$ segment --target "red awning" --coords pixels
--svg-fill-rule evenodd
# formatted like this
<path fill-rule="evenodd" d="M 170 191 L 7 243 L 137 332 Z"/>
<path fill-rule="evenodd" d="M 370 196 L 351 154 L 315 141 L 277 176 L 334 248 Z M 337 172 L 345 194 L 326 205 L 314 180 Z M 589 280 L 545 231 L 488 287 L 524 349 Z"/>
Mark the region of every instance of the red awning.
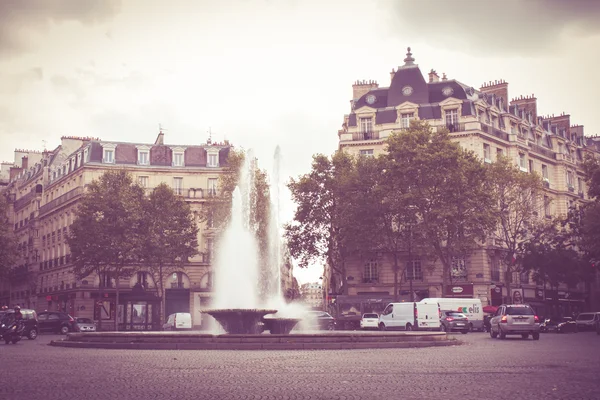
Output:
<path fill-rule="evenodd" d="M 489 306 L 484 306 L 482 310 L 483 310 L 484 313 L 496 313 L 496 312 L 498 308 L 497 306 L 491 306 L 487 305 Z"/>

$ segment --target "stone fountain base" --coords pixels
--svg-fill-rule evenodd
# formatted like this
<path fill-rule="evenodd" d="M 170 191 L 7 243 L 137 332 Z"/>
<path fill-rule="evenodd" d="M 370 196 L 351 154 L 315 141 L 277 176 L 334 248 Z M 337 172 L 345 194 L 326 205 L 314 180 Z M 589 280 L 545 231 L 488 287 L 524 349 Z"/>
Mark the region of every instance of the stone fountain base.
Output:
<path fill-rule="evenodd" d="M 190 332 L 111 332 L 69 333 L 65 339 L 50 342 L 51 346 L 75 348 L 117 349 L 170 350 L 300 350 L 333 349 L 359 349 L 431 347 L 457 345 L 463 343 L 451 335 L 441 332 L 411 332 L 323 331 L 313 333 L 293 334 L 213 335 Z"/>
<path fill-rule="evenodd" d="M 272 334 L 289 334 L 301 319 L 297 318 L 289 318 L 267 317 L 263 317 L 264 330 L 267 331 L 267 330 Z"/>
<path fill-rule="evenodd" d="M 263 330 L 263 317 L 268 314 L 273 314 L 277 312 L 277 310 L 271 309 L 206 309 L 201 311 L 210 315 L 215 318 L 227 333 L 232 334 L 260 334 Z"/>

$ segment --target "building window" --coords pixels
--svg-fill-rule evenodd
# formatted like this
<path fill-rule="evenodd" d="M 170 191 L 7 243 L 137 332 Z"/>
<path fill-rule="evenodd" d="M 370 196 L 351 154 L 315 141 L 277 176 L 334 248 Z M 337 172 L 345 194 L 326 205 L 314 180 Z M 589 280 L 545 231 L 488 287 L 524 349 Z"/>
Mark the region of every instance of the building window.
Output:
<path fill-rule="evenodd" d="M 363 149 L 365 150 L 360 150 L 360 155 L 363 156 L 368 157 L 372 157 L 374 156 L 373 149 Z"/>
<path fill-rule="evenodd" d="M 484 162 L 489 163 L 491 163 L 491 157 L 490 152 L 491 154 L 491 148 L 489 144 L 485 144 L 484 142 L 483 146 L 484 160 Z"/>
<path fill-rule="evenodd" d="M 534 172 L 534 161 L 530 159 L 528 162 L 529 164 L 529 172 L 532 173 Z"/>
<path fill-rule="evenodd" d="M 100 275 L 100 282 L 99 286 L 105 288 L 111 288 L 112 286 L 112 281 L 108 272 L 98 274 Z"/>
<path fill-rule="evenodd" d="M 361 133 L 370 134 L 372 131 L 372 118 L 360 118 L 360 125 Z"/>
<path fill-rule="evenodd" d="M 456 109 L 452 109 L 450 110 L 446 110 L 445 113 L 445 120 L 447 128 L 452 132 L 456 132 L 458 129 L 458 110 Z"/>
<path fill-rule="evenodd" d="M 453 257 L 451 263 L 451 275 L 452 279 L 462 280 L 466 279 L 468 275 L 466 265 L 465 259 L 462 257 Z"/>
<path fill-rule="evenodd" d="M 217 167 L 218 165 L 218 154 L 214 154 L 214 153 L 208 155 L 208 166 L 211 167 Z"/>
<path fill-rule="evenodd" d="M 571 171 L 567 171 L 567 182 L 568 190 L 572 192 L 574 189 L 573 173 Z"/>
<path fill-rule="evenodd" d="M 173 166 L 175 166 L 179 167 L 184 166 L 184 154 L 182 153 L 173 153 Z"/>
<path fill-rule="evenodd" d="M 149 151 L 145 150 L 138 150 L 138 164 L 141 165 L 148 165 L 149 163 Z"/>
<path fill-rule="evenodd" d="M 410 126 L 410 122 L 413 118 L 414 117 L 414 113 L 402 113 L 401 116 L 401 127 L 404 128 L 409 128 Z"/>
<path fill-rule="evenodd" d="M 550 209 L 550 200 L 548 196 L 544 196 L 544 214 L 546 217 L 550 217 L 551 216 Z"/>
<path fill-rule="evenodd" d="M 503 156 L 503 149 L 499 148 L 497 148 L 496 153 L 496 155 L 497 159 Z"/>
<path fill-rule="evenodd" d="M 548 174 L 548 169 L 547 165 L 542 164 L 542 174 L 543 180 L 548 181 L 549 181 Z"/>
<path fill-rule="evenodd" d="M 582 179 L 579 176 L 577 179 L 577 184 L 578 192 L 579 194 L 583 194 L 584 191 Z"/>
<path fill-rule="evenodd" d="M 183 178 L 181 177 L 174 177 L 173 180 L 173 189 L 175 194 L 178 195 L 182 195 L 183 193 Z"/>
<path fill-rule="evenodd" d="M 522 284 L 529 284 L 529 273 L 527 272 L 522 272 L 520 275 L 520 280 Z"/>
<path fill-rule="evenodd" d="M 211 196 L 216 196 L 217 192 L 217 179 L 215 178 L 209 178 L 208 181 L 208 195 Z"/>
<path fill-rule="evenodd" d="M 364 266 L 363 283 L 374 283 L 378 282 L 378 266 L 377 261 L 373 260 L 367 262 Z"/>
<path fill-rule="evenodd" d="M 149 182 L 149 177 L 147 176 L 139 176 L 138 178 L 138 182 L 142 188 L 148 188 Z"/>
<path fill-rule="evenodd" d="M 406 279 L 409 280 L 423 280 L 423 275 L 422 271 L 421 262 L 420 260 L 414 260 L 411 262 L 412 261 L 407 262 L 406 267 Z"/>
<path fill-rule="evenodd" d="M 523 153 L 519 153 L 519 166 L 521 171 L 526 172 L 527 172 L 527 167 L 526 163 L 525 154 Z"/>
<path fill-rule="evenodd" d="M 491 281 L 494 282 L 499 282 L 500 280 L 500 266 L 499 259 L 496 257 L 492 257 L 491 260 Z"/>
<path fill-rule="evenodd" d="M 148 289 L 149 285 L 148 284 L 148 272 L 140 271 L 142 272 L 137 272 L 136 276 L 137 278 L 136 282 L 136 286 L 140 286 L 145 289 Z"/>
<path fill-rule="evenodd" d="M 103 156 L 103 162 L 106 163 L 113 163 L 115 162 L 114 157 L 114 149 L 104 149 Z"/>

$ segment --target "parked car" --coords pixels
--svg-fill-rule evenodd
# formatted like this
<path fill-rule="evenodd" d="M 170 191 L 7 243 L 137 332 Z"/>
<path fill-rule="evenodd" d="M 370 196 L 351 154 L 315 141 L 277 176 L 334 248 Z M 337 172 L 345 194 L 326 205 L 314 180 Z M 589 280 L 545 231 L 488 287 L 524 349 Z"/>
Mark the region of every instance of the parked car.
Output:
<path fill-rule="evenodd" d="M 521 335 L 523 339 L 527 339 L 531 335 L 534 340 L 539 340 L 539 336 L 540 326 L 538 317 L 530 306 L 525 304 L 515 304 L 511 305 L 501 305 L 498 309 L 496 314 L 490 319 L 490 336 L 493 338 L 499 337 L 501 339 L 505 339 L 507 335 Z"/>
<path fill-rule="evenodd" d="M 308 311 L 304 320 L 304 324 L 309 328 L 313 329 L 328 330 L 335 330 L 336 323 L 335 318 L 328 313 L 323 311 Z"/>
<path fill-rule="evenodd" d="M 360 328 L 363 329 L 378 329 L 378 317 L 379 317 L 377 313 L 365 313 L 364 315 L 363 313 L 360 323 Z"/>
<path fill-rule="evenodd" d="M 96 325 L 94 321 L 88 318 L 76 318 L 76 323 L 79 331 L 82 332 L 95 332 L 96 330 Z"/>
<path fill-rule="evenodd" d="M 577 326 L 579 330 L 594 330 L 596 324 L 600 319 L 600 312 L 584 312 L 586 313 L 581 313 L 577 316 L 576 321 Z"/>
<path fill-rule="evenodd" d="M 440 330 L 444 332 L 449 332 L 458 331 L 463 334 L 467 334 L 470 330 L 469 321 L 467 316 L 461 313 L 454 311 L 441 311 L 442 316 L 440 320 Z"/>
<path fill-rule="evenodd" d="M 553 332 L 557 333 L 578 332 L 578 328 L 576 322 L 572 318 L 568 317 L 560 318 L 562 317 L 552 317 L 554 318 L 546 319 L 540 326 L 540 332 Z"/>
<path fill-rule="evenodd" d="M 38 326 L 40 332 L 48 332 L 64 334 L 71 332 L 78 332 L 79 330 L 76 322 L 74 318 L 65 312 L 49 312 L 45 311 L 38 314 Z"/>
<path fill-rule="evenodd" d="M 422 303 L 435 303 L 439 304 L 441 310 L 455 311 L 464 314 L 468 319 L 468 326 L 470 331 L 476 330 L 479 331 L 484 331 L 485 328 L 484 323 L 484 313 L 482 304 L 480 299 L 476 298 L 425 298 L 419 302 Z"/>
<path fill-rule="evenodd" d="M 169 315 L 167 321 L 163 326 L 163 330 L 173 330 L 171 331 L 180 330 L 192 330 L 192 317 L 190 313 L 174 313 Z"/>
<path fill-rule="evenodd" d="M 431 330 L 440 331 L 440 321 L 441 313 L 439 304 L 434 302 L 428 303 L 405 302 L 401 303 L 389 303 L 379 317 L 379 330 L 397 329 L 410 331 L 415 330 Z"/>
<path fill-rule="evenodd" d="M 38 317 L 35 310 L 29 309 L 20 309 L 21 313 L 23 316 L 24 323 L 25 325 L 22 336 L 26 337 L 30 340 L 34 340 L 37 338 L 39 330 L 38 325 Z M 6 316 L 7 314 L 14 313 L 14 310 L 8 310 L 0 312 L 0 320 Z"/>

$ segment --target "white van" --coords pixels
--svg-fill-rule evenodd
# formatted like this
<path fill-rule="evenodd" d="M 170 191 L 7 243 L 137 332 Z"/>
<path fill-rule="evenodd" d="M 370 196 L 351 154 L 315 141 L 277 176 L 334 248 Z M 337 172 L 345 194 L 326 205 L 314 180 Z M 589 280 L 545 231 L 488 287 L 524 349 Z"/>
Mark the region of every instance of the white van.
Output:
<path fill-rule="evenodd" d="M 466 315 L 469 321 L 469 327 L 471 331 L 473 330 L 484 331 L 483 318 L 483 308 L 480 299 L 472 298 L 425 298 L 419 302 L 425 304 L 439 304 L 441 310 L 446 311 L 455 311 L 460 312 Z"/>
<path fill-rule="evenodd" d="M 379 317 L 378 324 L 380 330 L 395 329 L 405 330 L 409 331 L 414 330 L 434 330 L 436 331 L 440 329 L 440 310 L 437 304 L 426 304 L 411 302 L 406 302 L 402 303 L 389 303 Z"/>
<path fill-rule="evenodd" d="M 163 326 L 163 330 L 192 330 L 192 318 L 190 313 L 175 313 L 168 316 L 167 322 Z"/>

